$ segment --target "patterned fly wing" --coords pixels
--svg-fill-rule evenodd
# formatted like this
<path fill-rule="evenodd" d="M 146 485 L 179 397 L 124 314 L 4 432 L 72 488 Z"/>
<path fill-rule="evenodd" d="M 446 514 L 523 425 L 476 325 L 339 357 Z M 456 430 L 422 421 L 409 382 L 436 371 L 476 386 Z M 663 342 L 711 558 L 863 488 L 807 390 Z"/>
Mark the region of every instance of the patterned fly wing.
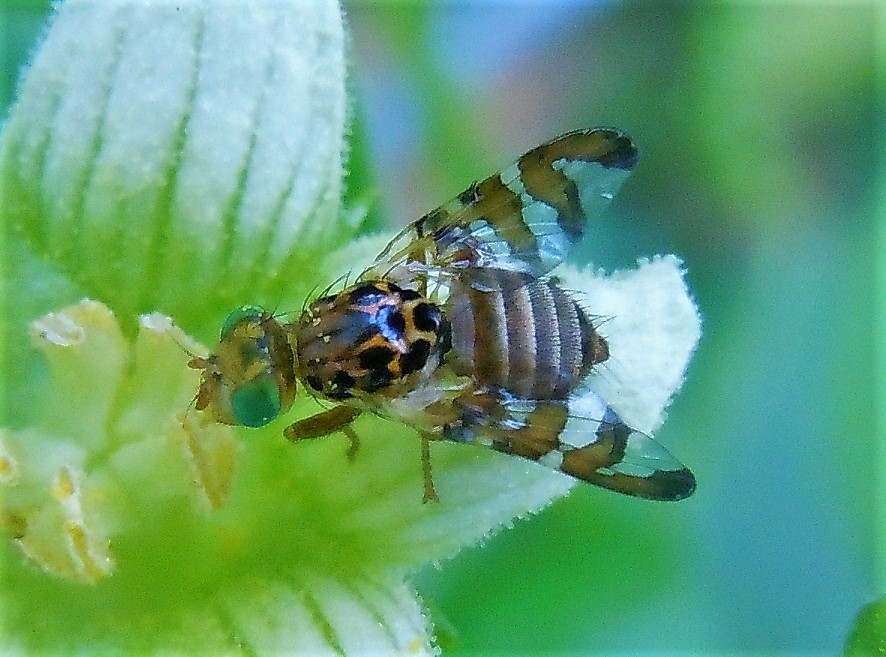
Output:
<path fill-rule="evenodd" d="M 446 437 L 455 441 L 482 444 L 501 452 L 530 459 L 579 479 L 616 492 L 652 500 L 677 501 L 692 495 L 696 485 L 694 475 L 663 447 L 648 436 L 627 426 L 606 402 L 593 392 L 586 391 L 571 400 L 525 400 L 512 397 L 505 390 L 477 392 L 460 400 L 461 418 L 459 423 L 447 427 Z"/>
<path fill-rule="evenodd" d="M 636 162 L 637 152 L 630 138 L 615 130 L 599 128 L 571 132 L 532 149 L 503 171 L 471 186 L 456 198 L 409 225 L 381 253 L 373 266 L 361 275 L 361 279 L 392 278 L 403 281 L 418 274 L 452 278 L 466 267 L 493 267 L 542 276 L 562 261 L 582 237 L 586 220 L 599 214 L 618 189 Z"/>

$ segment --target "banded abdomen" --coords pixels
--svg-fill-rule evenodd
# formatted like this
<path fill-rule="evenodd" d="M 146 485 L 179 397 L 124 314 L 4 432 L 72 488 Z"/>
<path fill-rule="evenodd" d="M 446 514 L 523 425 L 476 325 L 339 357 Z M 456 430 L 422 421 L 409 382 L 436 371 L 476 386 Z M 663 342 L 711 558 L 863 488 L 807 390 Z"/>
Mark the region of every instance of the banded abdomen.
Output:
<path fill-rule="evenodd" d="M 511 394 L 524 399 L 565 399 L 589 373 L 592 367 L 608 358 L 608 345 L 596 331 L 586 313 L 570 295 L 548 280 L 535 278 L 529 274 L 499 269 L 477 268 L 466 270 L 453 285 L 444 311 L 451 323 L 452 351 L 449 360 L 456 374 L 473 377 L 480 386 L 507 389 Z"/>

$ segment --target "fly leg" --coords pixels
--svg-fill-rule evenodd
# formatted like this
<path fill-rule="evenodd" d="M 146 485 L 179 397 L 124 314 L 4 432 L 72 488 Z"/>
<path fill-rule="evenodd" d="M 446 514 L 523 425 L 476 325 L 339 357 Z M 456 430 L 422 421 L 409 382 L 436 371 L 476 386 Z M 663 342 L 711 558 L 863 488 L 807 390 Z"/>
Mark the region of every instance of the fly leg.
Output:
<path fill-rule="evenodd" d="M 288 440 L 296 441 L 321 437 L 340 431 L 346 435 L 350 442 L 347 454 L 349 460 L 353 460 L 359 448 L 359 439 L 351 424 L 359 416 L 360 411 L 349 406 L 341 405 L 295 422 L 286 428 L 283 433 Z"/>
<path fill-rule="evenodd" d="M 359 439 L 351 424 L 360 414 L 359 410 L 347 406 L 341 405 L 293 423 L 284 430 L 284 435 L 288 440 L 296 441 L 322 437 L 339 431 L 345 434 L 351 441 L 347 453 L 349 459 L 353 459 L 359 448 Z M 428 433 L 421 433 L 421 454 L 424 485 L 423 504 L 432 501 L 439 501 L 433 482 L 429 442 L 437 437 Z"/>
<path fill-rule="evenodd" d="M 424 486 L 423 504 L 432 501 L 439 501 L 433 482 L 430 455 L 430 441 L 435 437 L 426 433 L 421 433 L 421 452 Z"/>

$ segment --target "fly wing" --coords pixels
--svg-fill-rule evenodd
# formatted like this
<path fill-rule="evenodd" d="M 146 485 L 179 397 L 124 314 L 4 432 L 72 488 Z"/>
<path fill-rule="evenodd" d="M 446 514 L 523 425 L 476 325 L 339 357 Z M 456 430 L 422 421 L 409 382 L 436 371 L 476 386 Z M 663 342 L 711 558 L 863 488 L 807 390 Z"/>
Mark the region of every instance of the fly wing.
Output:
<path fill-rule="evenodd" d="M 637 151 L 629 137 L 612 129 L 598 128 L 571 132 L 530 150 L 505 170 L 471 186 L 454 199 L 410 224 L 388 245 L 369 269 L 361 275 L 361 279 L 388 278 L 403 279 L 415 274 L 453 276 L 466 267 L 492 267 L 543 275 L 561 262 L 582 237 L 587 220 L 600 214 L 636 163 Z"/>
<path fill-rule="evenodd" d="M 511 397 L 504 391 L 483 391 L 461 400 L 461 423 L 456 427 L 448 427 L 447 436 L 454 440 L 484 444 L 498 451 L 530 459 L 579 479 L 620 493 L 653 500 L 678 501 L 691 495 L 695 488 L 695 476 L 663 447 L 648 436 L 626 425 L 603 399 L 591 392 L 584 392 L 580 398 L 569 400 L 524 400 Z"/>

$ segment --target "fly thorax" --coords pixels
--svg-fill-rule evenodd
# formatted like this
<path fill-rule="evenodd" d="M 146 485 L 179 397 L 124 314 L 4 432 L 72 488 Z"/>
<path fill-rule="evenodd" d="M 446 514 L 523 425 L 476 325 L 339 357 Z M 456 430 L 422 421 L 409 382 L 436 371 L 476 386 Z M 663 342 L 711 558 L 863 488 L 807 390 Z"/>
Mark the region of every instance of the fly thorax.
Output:
<path fill-rule="evenodd" d="M 299 376 L 311 390 L 333 400 L 379 395 L 394 397 L 406 393 L 437 368 L 443 354 L 450 348 L 449 325 L 439 307 L 415 291 L 401 288 L 391 283 L 379 281 L 357 284 L 335 295 L 324 297 L 311 303 L 300 318 L 296 331 Z"/>

